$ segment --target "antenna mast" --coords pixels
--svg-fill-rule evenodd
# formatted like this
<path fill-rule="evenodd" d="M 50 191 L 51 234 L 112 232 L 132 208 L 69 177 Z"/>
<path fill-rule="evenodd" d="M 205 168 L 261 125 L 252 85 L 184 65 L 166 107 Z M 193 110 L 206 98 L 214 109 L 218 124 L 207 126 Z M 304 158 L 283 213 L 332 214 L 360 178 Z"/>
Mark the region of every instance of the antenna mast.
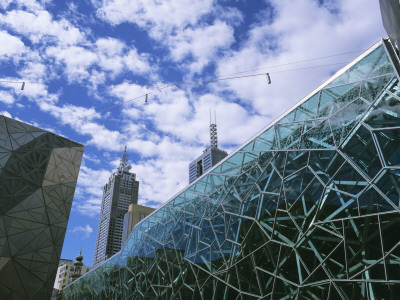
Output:
<path fill-rule="evenodd" d="M 127 146 L 125 146 L 124 151 L 124 152 L 121 156 L 120 164 L 119 169 L 122 170 L 126 169 L 128 168 L 129 170 L 128 159 L 127 150 Z"/>
<path fill-rule="evenodd" d="M 211 148 L 217 149 L 218 147 L 217 129 L 216 120 L 216 114 L 214 110 L 215 119 L 213 124 L 212 122 L 211 124 L 211 110 L 210 112 L 210 143 Z"/>

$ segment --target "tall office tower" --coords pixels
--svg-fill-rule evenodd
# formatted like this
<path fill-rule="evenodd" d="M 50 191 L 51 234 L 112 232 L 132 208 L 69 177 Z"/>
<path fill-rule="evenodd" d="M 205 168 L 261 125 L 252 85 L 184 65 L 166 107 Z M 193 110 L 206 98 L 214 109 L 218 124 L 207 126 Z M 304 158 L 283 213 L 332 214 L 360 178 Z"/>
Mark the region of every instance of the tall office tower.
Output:
<path fill-rule="evenodd" d="M 138 196 L 139 183 L 136 179 L 136 174 L 130 172 L 131 167 L 128 163 L 128 156 L 125 148 L 121 160 L 119 168 L 110 176 L 109 181 L 104 187 L 103 192 L 102 204 L 99 221 L 97 235 L 93 266 L 97 265 L 121 250 L 124 216 L 130 204 L 137 204 Z"/>
<path fill-rule="evenodd" d="M 189 164 L 189 184 L 191 183 L 201 176 L 219 162 L 228 155 L 226 152 L 218 148 L 217 129 L 216 121 L 210 124 L 210 147 L 203 151 L 203 154 L 198 157 Z"/>

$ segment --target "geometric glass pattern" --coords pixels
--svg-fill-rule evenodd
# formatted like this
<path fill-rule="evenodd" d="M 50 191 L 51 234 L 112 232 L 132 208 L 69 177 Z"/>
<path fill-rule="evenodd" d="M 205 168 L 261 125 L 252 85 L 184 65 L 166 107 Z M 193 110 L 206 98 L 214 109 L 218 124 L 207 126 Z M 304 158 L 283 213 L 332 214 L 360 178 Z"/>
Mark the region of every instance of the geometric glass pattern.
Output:
<path fill-rule="evenodd" d="M 390 43 L 383 39 L 244 145 L 137 225 L 122 251 L 65 288 L 63 294 L 65 299 L 335 299 L 397 299 L 400 293 L 400 88 L 397 65 L 398 59 Z"/>
<path fill-rule="evenodd" d="M 37 300 L 50 299 L 57 270 L 78 175 L 83 153 L 83 146 L 67 139 L 18 121 L 0 115 L 0 298 L 14 300 L 32 299 Z"/>

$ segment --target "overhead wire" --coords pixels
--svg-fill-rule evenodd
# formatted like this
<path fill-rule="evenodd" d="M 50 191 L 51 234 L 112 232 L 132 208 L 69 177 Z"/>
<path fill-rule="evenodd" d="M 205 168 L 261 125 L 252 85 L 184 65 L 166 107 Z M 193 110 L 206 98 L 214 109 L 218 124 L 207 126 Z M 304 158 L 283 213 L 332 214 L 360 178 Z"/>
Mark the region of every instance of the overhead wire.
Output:
<path fill-rule="evenodd" d="M 329 58 L 336 57 L 348 54 L 363 52 L 369 49 L 366 49 L 362 50 L 358 50 L 346 52 L 325 56 L 314 58 L 298 61 L 291 62 L 282 64 L 266 66 L 266 67 L 254 69 L 232 73 L 218 75 L 221 77 L 229 76 L 234 75 L 246 73 L 263 70 L 271 69 L 273 68 L 285 66 L 297 64 L 307 62 L 324 59 Z"/>
<path fill-rule="evenodd" d="M 246 73 L 251 72 L 279 67 L 284 66 L 296 64 L 313 61 L 323 59 L 335 57 L 344 55 L 349 54 L 363 52 L 367 50 L 367 49 L 363 50 L 359 50 L 341 53 L 332 55 L 315 58 L 308 59 L 304 60 L 281 64 L 269 66 L 261 68 L 253 69 L 245 71 L 243 71 L 227 74 L 219 75 L 222 76 L 228 76 Z"/>
<path fill-rule="evenodd" d="M 0 80 L 0 82 L 9 83 L 23 83 L 23 81 L 16 81 L 4 80 Z"/>
<path fill-rule="evenodd" d="M 17 83 L 22 84 L 21 86 L 21 90 L 24 90 L 25 86 L 25 81 L 18 81 L 4 80 L 0 80 L 0 84 L 1 82 L 6 83 Z"/>
<path fill-rule="evenodd" d="M 101 114 L 101 113 L 115 108 L 126 104 L 133 101 L 145 97 L 145 103 L 147 103 L 148 97 L 150 95 L 171 87 L 178 86 L 208 83 L 222 81 L 247 78 L 261 76 L 266 76 L 266 73 L 258 73 L 254 74 L 222 78 L 217 78 L 205 80 L 191 81 L 183 82 L 179 83 L 175 83 L 163 86 L 133 98 L 121 102 L 106 108 L 100 110 L 86 116 L 84 116 L 62 124 L 52 128 L 57 129 L 66 125 L 71 124 L 78 121 L 89 118 L 95 115 Z M 296 69 L 280 70 L 282 71 L 269 72 L 269 74 L 276 74 L 281 73 L 301 70 L 318 68 L 336 65 L 346 64 L 350 62 L 341 62 L 339 63 L 334 63 L 314 66 L 297 68 Z"/>

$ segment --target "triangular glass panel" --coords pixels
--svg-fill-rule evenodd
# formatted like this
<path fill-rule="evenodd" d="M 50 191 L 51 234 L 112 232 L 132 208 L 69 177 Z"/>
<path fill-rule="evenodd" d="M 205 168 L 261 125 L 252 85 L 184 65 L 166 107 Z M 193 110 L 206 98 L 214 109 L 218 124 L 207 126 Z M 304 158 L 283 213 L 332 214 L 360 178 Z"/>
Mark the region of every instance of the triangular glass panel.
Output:
<path fill-rule="evenodd" d="M 359 97 L 360 91 L 360 84 L 356 83 L 351 83 L 353 84 L 349 84 L 331 88 L 323 89 L 321 92 L 321 96 L 319 104 L 318 112 L 317 117 L 325 117 L 329 116 Z"/>
<path fill-rule="evenodd" d="M 382 44 L 376 48 L 376 49 L 361 60 L 352 67 L 350 68 L 349 73 L 349 82 L 359 81 L 360 80 L 387 74 L 394 73 L 392 65 L 388 57 L 384 48 L 383 44 Z"/>
<path fill-rule="evenodd" d="M 300 145 L 300 149 L 332 149 L 336 148 L 330 125 L 328 119 L 320 123 L 314 127 L 305 132 L 302 136 Z"/>

